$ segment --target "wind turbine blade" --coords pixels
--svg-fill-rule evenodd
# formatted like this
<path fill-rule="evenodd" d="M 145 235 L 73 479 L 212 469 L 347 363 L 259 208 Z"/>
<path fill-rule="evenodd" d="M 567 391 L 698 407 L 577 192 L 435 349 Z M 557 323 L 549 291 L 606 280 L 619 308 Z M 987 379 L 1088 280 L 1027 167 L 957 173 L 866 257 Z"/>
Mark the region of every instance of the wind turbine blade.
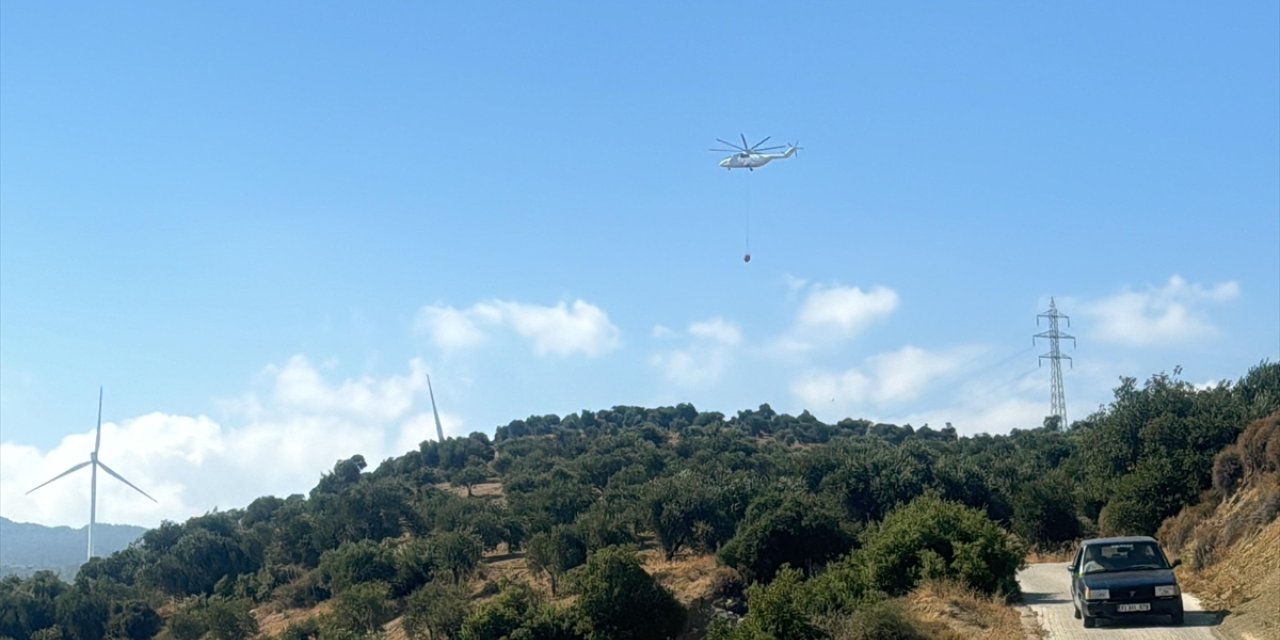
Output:
<path fill-rule="evenodd" d="M 105 471 L 114 477 L 140 493 L 154 502 L 158 502 L 157 500 L 136 486 L 131 483 L 122 476 L 114 471 L 99 459 L 98 465 Z"/>
<path fill-rule="evenodd" d="M 102 402 L 103 396 L 103 391 L 100 385 L 100 391 L 98 411 L 97 428 L 94 451 L 95 455 L 98 453 L 100 445 L 101 431 Z"/>
<path fill-rule="evenodd" d="M 438 442 L 443 442 L 444 437 L 443 432 L 434 397 L 429 375 L 427 377 L 429 389 L 429 393 L 431 401 L 436 428 L 437 430 Z"/>
<path fill-rule="evenodd" d="M 75 465 L 62 473 L 30 490 L 25 493 L 29 494 L 55 481 L 80 469 L 92 463 L 91 461 L 87 461 Z"/>

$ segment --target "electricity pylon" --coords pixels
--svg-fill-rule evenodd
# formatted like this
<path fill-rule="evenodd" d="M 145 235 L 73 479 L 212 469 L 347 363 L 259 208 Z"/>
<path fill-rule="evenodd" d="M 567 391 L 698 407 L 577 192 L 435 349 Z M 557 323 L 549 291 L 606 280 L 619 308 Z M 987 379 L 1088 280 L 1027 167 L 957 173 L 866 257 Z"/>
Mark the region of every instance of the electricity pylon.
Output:
<path fill-rule="evenodd" d="M 1072 358 L 1061 354 L 1059 342 L 1066 339 L 1072 340 L 1074 349 L 1076 338 L 1059 330 L 1059 319 L 1065 319 L 1069 328 L 1070 324 L 1069 316 L 1060 313 L 1057 309 L 1053 298 L 1051 298 L 1049 310 L 1037 315 L 1037 327 L 1040 323 L 1040 318 L 1048 318 L 1049 330 L 1033 335 L 1033 346 L 1037 338 L 1049 339 L 1050 347 L 1049 353 L 1039 356 L 1038 362 L 1042 363 L 1045 358 L 1051 360 L 1051 415 L 1059 417 L 1059 428 L 1064 429 L 1068 426 L 1067 421 L 1062 375 L 1060 364 L 1061 360 L 1067 360 L 1073 368 Z"/>

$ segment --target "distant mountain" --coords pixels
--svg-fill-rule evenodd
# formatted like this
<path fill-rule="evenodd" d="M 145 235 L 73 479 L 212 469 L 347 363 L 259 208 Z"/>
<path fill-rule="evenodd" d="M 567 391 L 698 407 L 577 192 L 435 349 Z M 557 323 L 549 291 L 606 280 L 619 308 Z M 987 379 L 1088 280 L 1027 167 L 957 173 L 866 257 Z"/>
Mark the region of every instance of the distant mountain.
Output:
<path fill-rule="evenodd" d="M 65 579 L 73 578 L 80 565 L 85 561 L 87 546 L 87 526 L 76 529 L 64 526 L 58 527 L 48 527 L 36 524 L 15 522 L 0 516 L 0 576 L 12 574 L 27 575 L 41 569 L 55 570 Z M 106 524 L 98 523 L 95 528 L 95 550 L 98 555 L 105 556 L 125 548 L 140 537 L 147 529 L 138 526 Z"/>

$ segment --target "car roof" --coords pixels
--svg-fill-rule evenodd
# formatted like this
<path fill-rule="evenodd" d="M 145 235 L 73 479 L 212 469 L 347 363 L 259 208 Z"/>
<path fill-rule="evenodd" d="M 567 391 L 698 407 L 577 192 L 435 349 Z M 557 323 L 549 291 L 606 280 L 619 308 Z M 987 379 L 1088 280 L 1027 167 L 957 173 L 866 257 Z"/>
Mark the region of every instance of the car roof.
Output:
<path fill-rule="evenodd" d="M 1149 536 L 1122 536 L 1120 537 L 1099 538 L 1083 540 L 1081 545 L 1084 546 L 1144 542 L 1157 543 L 1155 539 Z"/>

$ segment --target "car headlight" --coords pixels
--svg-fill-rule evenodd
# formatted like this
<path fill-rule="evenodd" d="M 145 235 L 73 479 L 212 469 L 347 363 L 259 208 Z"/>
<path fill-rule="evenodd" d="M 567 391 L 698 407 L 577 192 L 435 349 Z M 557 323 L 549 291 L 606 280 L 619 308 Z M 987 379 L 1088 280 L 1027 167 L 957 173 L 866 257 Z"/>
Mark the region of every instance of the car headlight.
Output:
<path fill-rule="evenodd" d="M 1179 595 L 1179 587 L 1176 585 L 1162 585 L 1155 587 L 1154 594 L 1157 597 L 1170 597 Z"/>
<path fill-rule="evenodd" d="M 1086 587 L 1085 592 L 1085 600 L 1105 600 L 1110 598 L 1109 589 L 1093 589 Z"/>

